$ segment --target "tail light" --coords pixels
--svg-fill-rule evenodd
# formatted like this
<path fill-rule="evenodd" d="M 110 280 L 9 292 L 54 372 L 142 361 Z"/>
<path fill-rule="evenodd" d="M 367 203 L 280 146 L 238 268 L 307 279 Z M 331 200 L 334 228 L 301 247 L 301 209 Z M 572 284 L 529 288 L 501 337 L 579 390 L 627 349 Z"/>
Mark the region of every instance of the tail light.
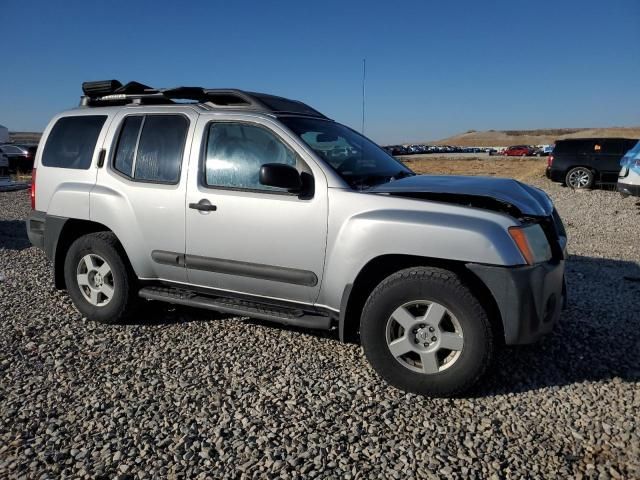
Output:
<path fill-rule="evenodd" d="M 33 168 L 31 182 L 30 191 L 31 209 L 35 211 L 35 205 L 36 183 L 36 168 Z"/>
<path fill-rule="evenodd" d="M 549 155 L 548 158 L 547 166 L 550 167 L 552 166 L 554 158 L 553 155 Z"/>

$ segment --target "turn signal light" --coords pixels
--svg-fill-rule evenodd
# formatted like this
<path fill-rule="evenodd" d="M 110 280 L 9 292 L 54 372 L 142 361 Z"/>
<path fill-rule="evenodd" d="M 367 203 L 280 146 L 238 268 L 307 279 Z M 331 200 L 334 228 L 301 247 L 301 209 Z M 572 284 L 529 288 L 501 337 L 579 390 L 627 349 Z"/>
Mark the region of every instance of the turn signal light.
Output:
<path fill-rule="evenodd" d="M 525 233 L 521 227 L 509 227 L 508 231 L 527 263 L 527 264 L 532 265 L 535 263 L 535 258 L 530 246 L 528 239 Z"/>

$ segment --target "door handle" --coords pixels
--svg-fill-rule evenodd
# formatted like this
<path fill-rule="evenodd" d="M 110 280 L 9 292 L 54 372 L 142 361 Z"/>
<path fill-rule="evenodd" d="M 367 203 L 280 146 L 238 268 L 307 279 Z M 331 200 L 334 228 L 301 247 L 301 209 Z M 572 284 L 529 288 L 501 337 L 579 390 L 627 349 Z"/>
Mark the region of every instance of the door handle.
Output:
<path fill-rule="evenodd" d="M 196 203 L 189 203 L 189 208 L 205 212 L 216 211 L 218 207 L 210 203 L 210 201 L 206 199 L 203 199 Z"/>

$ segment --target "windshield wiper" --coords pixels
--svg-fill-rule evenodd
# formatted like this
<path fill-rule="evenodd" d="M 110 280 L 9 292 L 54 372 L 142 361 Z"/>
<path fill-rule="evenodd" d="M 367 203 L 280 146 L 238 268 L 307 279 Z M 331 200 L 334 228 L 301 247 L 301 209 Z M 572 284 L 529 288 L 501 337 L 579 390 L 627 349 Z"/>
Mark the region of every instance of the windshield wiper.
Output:
<path fill-rule="evenodd" d="M 364 176 L 358 176 L 353 180 L 349 182 L 354 188 L 358 188 L 360 190 L 364 190 L 370 188 L 375 184 L 373 183 L 376 179 L 383 178 L 388 178 L 377 175 L 366 175 Z"/>
<path fill-rule="evenodd" d="M 405 170 L 402 170 L 391 177 L 397 180 L 408 177 L 417 175 L 413 172 Z"/>

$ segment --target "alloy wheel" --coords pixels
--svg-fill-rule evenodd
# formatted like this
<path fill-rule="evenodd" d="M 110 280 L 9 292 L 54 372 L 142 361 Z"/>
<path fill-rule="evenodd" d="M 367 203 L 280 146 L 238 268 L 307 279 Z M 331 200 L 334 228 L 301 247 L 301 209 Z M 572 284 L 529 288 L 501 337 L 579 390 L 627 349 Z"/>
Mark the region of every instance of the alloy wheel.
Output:
<path fill-rule="evenodd" d="M 588 186 L 590 182 L 591 174 L 588 170 L 584 169 L 576 169 L 569 174 L 568 179 L 568 183 L 570 187 L 575 188 L 584 188 Z"/>
<path fill-rule="evenodd" d="M 387 322 L 386 329 L 386 340 L 390 352 L 399 363 L 412 371 L 424 374 L 434 374 L 450 368 L 459 358 L 464 348 L 463 332 L 460 323 L 452 312 L 442 305 L 438 303 L 425 300 L 421 300 L 404 304 L 396 309 L 391 315 Z"/>
<path fill-rule="evenodd" d="M 80 259 L 77 268 L 76 277 L 79 288 L 85 299 L 94 306 L 104 306 L 109 303 L 114 294 L 115 290 L 112 271 L 109 265 L 101 256 L 94 254 L 87 254 Z"/>

